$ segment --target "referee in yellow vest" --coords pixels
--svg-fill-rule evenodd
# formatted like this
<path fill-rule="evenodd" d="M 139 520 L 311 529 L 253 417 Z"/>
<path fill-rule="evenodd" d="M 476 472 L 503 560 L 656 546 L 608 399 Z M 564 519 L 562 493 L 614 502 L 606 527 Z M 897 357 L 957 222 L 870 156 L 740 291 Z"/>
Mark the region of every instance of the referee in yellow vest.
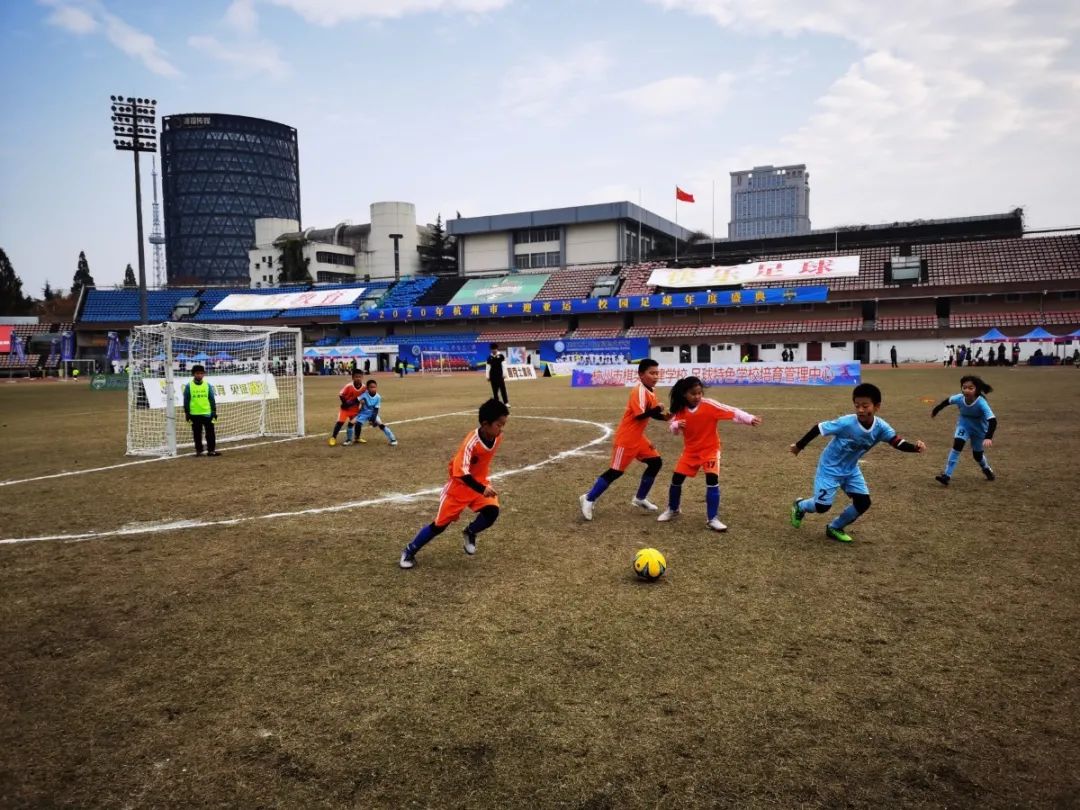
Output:
<path fill-rule="evenodd" d="M 204 455 L 203 434 L 204 428 L 206 433 L 206 456 L 220 456 L 216 449 L 216 437 L 215 424 L 217 416 L 216 403 L 213 386 L 204 380 L 205 369 L 200 363 L 192 367 L 193 379 L 183 387 L 183 405 L 186 419 L 192 426 L 196 456 Z"/>

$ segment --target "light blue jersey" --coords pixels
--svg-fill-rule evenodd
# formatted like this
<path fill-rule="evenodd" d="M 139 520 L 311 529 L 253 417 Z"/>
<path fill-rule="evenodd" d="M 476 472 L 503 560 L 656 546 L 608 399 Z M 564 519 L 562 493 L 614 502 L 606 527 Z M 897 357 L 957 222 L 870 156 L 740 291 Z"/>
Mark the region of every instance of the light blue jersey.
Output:
<path fill-rule="evenodd" d="M 895 430 L 881 418 L 875 416 L 873 424 L 868 428 L 861 426 L 856 415 L 852 414 L 818 424 L 821 435 L 833 437 L 820 456 L 815 477 L 815 502 L 831 505 L 837 488 L 850 495 L 860 494 L 868 495 L 869 491 L 858 463 L 862 456 L 878 443 L 891 441 L 897 434 Z"/>
<path fill-rule="evenodd" d="M 373 396 L 365 390 L 359 398 L 361 412 L 357 418 L 358 421 L 365 422 L 371 419 L 374 415 L 376 410 L 381 408 L 381 395 L 377 393 Z"/>
<path fill-rule="evenodd" d="M 988 420 L 996 418 L 986 399 L 980 394 L 971 405 L 967 403 L 962 393 L 951 396 L 948 400 L 949 404 L 958 406 L 959 416 L 956 431 L 954 435 L 957 438 L 976 440 L 984 439 L 989 428 Z"/>

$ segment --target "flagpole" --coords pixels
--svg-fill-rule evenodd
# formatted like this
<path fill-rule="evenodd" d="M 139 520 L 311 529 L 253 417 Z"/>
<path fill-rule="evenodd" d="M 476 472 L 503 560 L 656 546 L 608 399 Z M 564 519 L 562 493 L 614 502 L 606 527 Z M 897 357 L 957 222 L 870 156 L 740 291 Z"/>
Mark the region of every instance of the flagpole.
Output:
<path fill-rule="evenodd" d="M 712 181 L 712 214 L 711 237 L 711 262 L 715 263 L 715 178 Z"/>
<path fill-rule="evenodd" d="M 637 254 L 637 260 L 640 264 L 642 260 L 642 216 L 643 212 L 642 205 L 642 191 L 639 185 L 639 206 L 638 219 L 639 223 L 638 231 Z"/>
<path fill-rule="evenodd" d="M 678 263 L 678 204 L 679 190 L 676 186 L 675 205 L 675 222 L 676 226 L 675 241 L 675 262 Z"/>

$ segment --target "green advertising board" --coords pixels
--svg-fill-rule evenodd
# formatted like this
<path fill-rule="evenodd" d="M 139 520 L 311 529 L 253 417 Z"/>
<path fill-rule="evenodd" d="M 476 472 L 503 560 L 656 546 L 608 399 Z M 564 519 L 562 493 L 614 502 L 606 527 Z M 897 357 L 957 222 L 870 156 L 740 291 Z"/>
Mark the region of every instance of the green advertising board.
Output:
<path fill-rule="evenodd" d="M 128 378 L 126 374 L 95 374 L 90 381 L 90 389 L 95 391 L 116 390 L 121 390 L 126 391 L 128 386 Z"/>
<path fill-rule="evenodd" d="M 457 306 L 464 305 L 527 301 L 533 300 L 551 275 L 542 272 L 542 274 L 517 275 L 495 278 L 470 280 L 460 288 L 448 304 Z"/>

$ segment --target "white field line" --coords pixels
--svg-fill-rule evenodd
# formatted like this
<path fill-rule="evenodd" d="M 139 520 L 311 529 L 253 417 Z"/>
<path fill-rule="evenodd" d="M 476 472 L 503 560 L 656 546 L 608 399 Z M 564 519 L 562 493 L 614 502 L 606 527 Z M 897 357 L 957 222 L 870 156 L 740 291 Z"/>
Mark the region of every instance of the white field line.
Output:
<path fill-rule="evenodd" d="M 143 534 L 150 534 L 187 529 L 237 525 L 241 523 L 259 520 L 269 520 L 330 513 L 365 507 L 396 503 L 407 503 L 419 497 L 438 494 L 443 487 L 439 486 L 404 494 L 396 493 L 379 497 L 327 506 L 292 511 L 208 521 L 182 520 L 159 524 L 139 524 L 106 531 L 1 539 L 0 545 L 11 545 L 35 542 L 58 541 L 68 542 Z M 552 455 L 536 463 L 491 475 L 492 480 L 499 480 L 523 473 L 531 472 L 546 466 L 583 453 L 591 448 L 608 440 L 614 431 L 606 424 L 579 419 L 537 416 L 516 416 L 515 419 L 531 419 L 588 425 L 599 429 L 602 435 L 584 444 Z M 461 411 L 421 418 L 430 419 L 461 415 Z"/>
<path fill-rule="evenodd" d="M 175 456 L 165 456 L 136 460 L 103 467 L 69 471 L 16 480 L 0 481 L 0 487 L 85 474 L 119 469 L 131 466 L 168 461 L 195 456 L 193 451 Z M 262 441 L 241 445 L 224 447 L 230 452 L 311 438 L 325 438 L 323 433 L 304 436 Z M 396 425 L 433 419 L 449 416 L 466 415 L 471 412 L 463 411 L 419 417 L 387 423 L 389 425 Z"/>

